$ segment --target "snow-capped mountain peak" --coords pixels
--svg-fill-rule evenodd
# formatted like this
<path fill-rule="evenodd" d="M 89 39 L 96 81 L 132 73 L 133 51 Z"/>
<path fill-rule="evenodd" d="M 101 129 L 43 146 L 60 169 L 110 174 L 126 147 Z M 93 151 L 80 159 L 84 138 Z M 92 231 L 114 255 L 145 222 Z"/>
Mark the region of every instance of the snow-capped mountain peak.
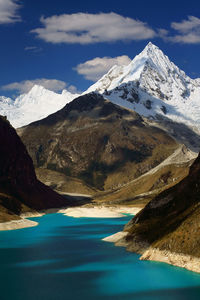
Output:
<path fill-rule="evenodd" d="M 157 69 L 159 73 L 163 75 L 165 77 L 166 74 L 167 76 L 167 71 L 170 69 L 174 69 L 175 65 L 171 62 L 170 61 L 168 57 L 156 46 L 150 42 L 140 54 L 135 57 L 131 63 L 131 65 L 133 65 L 140 62 L 143 63 L 143 67 L 149 66 L 149 65 L 153 68 Z"/>
<path fill-rule="evenodd" d="M 200 98 L 200 79 L 192 79 L 185 74 L 185 72 L 178 68 L 158 47 L 151 43 L 149 43 L 140 54 L 135 57 L 128 66 L 115 66 L 98 81 L 89 88 L 86 93 L 95 91 L 102 94 L 116 104 L 132 109 L 142 115 L 156 119 L 158 115 L 179 122 L 183 123 L 196 128 L 200 131 L 200 106 L 199 102 Z"/>
<path fill-rule="evenodd" d="M 182 85 L 182 81 L 190 80 L 185 74 L 185 73 L 178 68 L 175 64 L 171 62 L 167 56 L 156 46 L 150 42 L 144 49 L 141 53 L 134 58 L 128 66 L 115 66 L 111 68 L 109 72 L 105 75 L 96 83 L 89 88 L 86 92 L 97 91 L 102 93 L 106 90 L 112 90 L 124 83 L 132 82 L 139 83 L 142 88 L 147 89 L 147 87 L 151 87 L 155 86 L 157 87 L 159 85 L 154 82 L 153 86 L 152 85 L 152 81 L 147 80 L 152 74 L 156 82 L 172 81 L 170 82 L 176 81 L 175 74 L 177 73 L 181 80 L 175 85 Z"/>
<path fill-rule="evenodd" d="M 79 96 L 79 94 L 71 94 L 69 91 L 65 90 L 60 94 L 54 92 L 47 89 L 42 86 L 38 85 L 34 85 L 31 90 L 27 93 L 19 96 L 14 101 L 9 98 L 0 97 L 0 115 L 5 115 L 13 126 L 17 128 L 28 124 L 35 121 L 42 119 L 55 112 L 61 109 L 68 103 Z"/>
<path fill-rule="evenodd" d="M 42 86 L 38 85 L 34 85 L 29 92 L 21 95 L 16 98 L 15 102 L 15 106 L 20 106 L 29 104 L 33 104 L 37 102 L 42 100 L 42 99 L 48 95 L 52 95 L 55 93 L 49 90 L 48 90 Z"/>

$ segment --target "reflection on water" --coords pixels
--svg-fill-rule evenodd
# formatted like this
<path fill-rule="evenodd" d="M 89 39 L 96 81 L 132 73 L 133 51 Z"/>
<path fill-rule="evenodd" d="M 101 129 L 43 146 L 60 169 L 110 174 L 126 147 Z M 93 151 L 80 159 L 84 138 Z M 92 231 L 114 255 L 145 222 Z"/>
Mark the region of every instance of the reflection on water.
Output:
<path fill-rule="evenodd" d="M 92 299 L 149 300 L 200 299 L 200 275 L 183 269 L 156 262 L 140 261 L 137 254 L 127 252 L 124 248 L 116 247 L 112 244 L 101 241 L 102 238 L 121 230 L 130 217 L 111 219 L 93 219 L 83 218 L 77 219 L 57 214 L 53 214 L 33 219 L 39 222 L 39 226 L 15 231 L 0 232 L 0 300 L 37 300 Z"/>

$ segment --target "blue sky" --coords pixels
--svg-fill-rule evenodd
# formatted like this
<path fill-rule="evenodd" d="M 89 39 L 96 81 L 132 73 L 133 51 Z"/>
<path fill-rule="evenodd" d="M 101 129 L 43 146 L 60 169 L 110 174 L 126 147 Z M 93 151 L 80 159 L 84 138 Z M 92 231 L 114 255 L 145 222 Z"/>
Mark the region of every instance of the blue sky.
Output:
<path fill-rule="evenodd" d="M 89 0 L 85 1 L 74 1 L 59 0 L 55 1 L 27 0 L 16 1 L 12 0 L 0 0 L 0 95 L 9 96 L 28 91 L 34 83 L 41 84 L 48 88 L 58 91 L 66 87 L 73 91 L 77 90 L 82 91 L 88 87 L 114 64 L 126 63 L 142 50 L 150 40 L 168 55 L 171 60 L 193 78 L 200 77 L 200 4 L 197 0 L 184 1 L 174 0 L 162 1 L 154 0 L 150 1 L 146 0 L 140 1 L 129 0 L 117 1 L 110 0 L 93 1 Z"/>

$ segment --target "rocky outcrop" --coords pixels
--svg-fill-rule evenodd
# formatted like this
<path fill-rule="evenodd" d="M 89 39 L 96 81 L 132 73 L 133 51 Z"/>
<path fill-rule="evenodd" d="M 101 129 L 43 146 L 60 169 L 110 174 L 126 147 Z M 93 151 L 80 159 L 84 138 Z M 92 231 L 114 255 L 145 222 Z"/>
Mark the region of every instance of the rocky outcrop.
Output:
<path fill-rule="evenodd" d="M 141 175 L 157 165 L 170 155 L 178 147 L 177 143 L 162 130 L 153 126 L 135 112 L 128 110 L 114 104 L 95 93 L 91 93 L 80 97 L 68 104 L 60 111 L 40 121 L 33 123 L 26 127 L 19 129 L 18 132 L 26 146 L 34 162 L 35 166 L 59 172 L 72 177 L 78 178 L 94 189 L 101 190 L 112 190 L 120 187 Z"/>
<path fill-rule="evenodd" d="M 38 210 L 65 206 L 69 204 L 64 198 L 39 181 L 37 180 L 32 160 L 29 155 L 24 145 L 16 133 L 14 129 L 4 117 L 0 117 L 0 138 L 1 142 L 0 149 L 0 222 L 18 219 L 18 216 L 23 212 L 34 210 Z"/>

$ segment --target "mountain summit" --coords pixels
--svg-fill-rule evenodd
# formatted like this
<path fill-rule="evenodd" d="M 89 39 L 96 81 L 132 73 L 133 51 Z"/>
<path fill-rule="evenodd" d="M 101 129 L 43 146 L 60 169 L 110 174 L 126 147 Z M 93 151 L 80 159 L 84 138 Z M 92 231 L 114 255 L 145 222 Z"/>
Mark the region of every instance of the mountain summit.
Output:
<path fill-rule="evenodd" d="M 150 117 L 156 120 L 161 117 L 166 119 L 185 124 L 198 131 L 200 130 L 200 108 L 199 104 L 200 92 L 200 83 L 199 79 L 192 79 L 186 75 L 184 71 L 180 70 L 158 47 L 151 43 L 149 43 L 141 53 L 134 58 L 128 66 L 113 66 L 110 71 L 88 89 L 86 93 L 94 91 L 101 93 L 107 98 L 116 104 L 132 109 L 144 116 Z"/>
<path fill-rule="evenodd" d="M 146 73 L 147 69 L 149 70 L 153 68 L 158 73 L 166 80 L 169 72 L 168 70 L 174 71 L 177 68 L 174 64 L 170 62 L 169 58 L 156 46 L 150 42 L 141 53 L 134 58 L 128 66 L 118 66 L 116 65 L 110 69 L 110 71 L 105 75 L 96 83 L 90 87 L 88 91 L 93 91 L 95 87 L 95 89 L 101 92 L 106 89 L 111 90 L 115 88 L 124 83 L 141 81 L 143 74 Z M 185 75 L 183 71 L 181 72 Z"/>

